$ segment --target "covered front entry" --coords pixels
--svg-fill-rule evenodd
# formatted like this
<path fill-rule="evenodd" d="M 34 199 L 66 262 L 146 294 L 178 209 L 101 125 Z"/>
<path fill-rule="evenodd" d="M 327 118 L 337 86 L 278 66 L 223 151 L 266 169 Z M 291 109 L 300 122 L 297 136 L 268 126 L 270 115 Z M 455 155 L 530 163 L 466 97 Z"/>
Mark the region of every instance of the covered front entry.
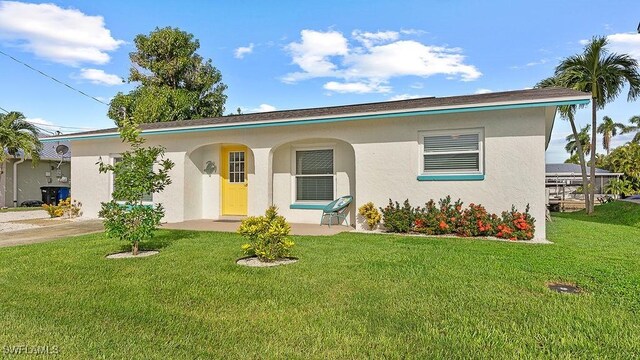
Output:
<path fill-rule="evenodd" d="M 221 210 L 222 215 L 230 215 L 243 216 L 247 215 L 247 192 L 248 188 L 247 165 L 247 147 L 242 145 L 231 145 L 227 146 L 222 146 L 221 153 L 221 178 L 222 182 L 221 191 Z"/>

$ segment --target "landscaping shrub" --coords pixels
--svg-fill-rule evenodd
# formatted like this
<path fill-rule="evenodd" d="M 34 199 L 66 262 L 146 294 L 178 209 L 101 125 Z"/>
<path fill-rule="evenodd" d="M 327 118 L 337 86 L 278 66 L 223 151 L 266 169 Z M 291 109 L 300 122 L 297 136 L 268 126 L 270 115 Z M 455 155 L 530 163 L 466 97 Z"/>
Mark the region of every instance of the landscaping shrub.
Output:
<path fill-rule="evenodd" d="M 525 212 L 520 212 L 513 206 L 510 212 L 504 211 L 501 216 L 494 214 L 488 213 L 482 205 L 472 203 L 464 210 L 462 200 L 452 202 L 451 197 L 448 196 L 439 200 L 437 205 L 434 200 L 429 200 L 424 207 L 413 208 L 406 199 L 402 207 L 398 202 L 390 201 L 388 206 L 382 210 L 385 228 L 390 232 L 404 233 L 411 232 L 421 233 L 429 235 L 439 235 L 454 234 L 465 237 L 488 236 L 494 236 L 505 239 L 514 240 L 529 240 L 533 238 L 535 227 L 535 219 L 530 215 L 528 204 Z"/>
<path fill-rule="evenodd" d="M 380 208 L 382 214 L 384 227 L 390 232 L 407 233 L 412 229 L 415 218 L 415 211 L 406 199 L 401 207 L 397 200 L 394 204 L 390 198 L 389 203 L 386 208 Z"/>
<path fill-rule="evenodd" d="M 76 200 L 72 200 L 70 196 L 69 198 L 59 201 L 59 207 L 61 207 L 64 217 L 71 219 L 82 215 L 81 211 L 82 203 Z"/>
<path fill-rule="evenodd" d="M 468 208 L 463 211 L 454 232 L 460 236 L 470 237 L 477 236 L 495 236 L 499 218 L 496 214 L 489 214 L 483 206 L 471 203 Z"/>
<path fill-rule="evenodd" d="M 247 238 L 250 242 L 243 245 L 242 250 L 247 255 L 256 255 L 260 261 L 269 262 L 286 257 L 290 255 L 290 251 L 294 244 L 288 237 L 290 230 L 290 226 L 284 217 L 277 214 L 277 207 L 271 206 L 266 211 L 264 216 L 256 216 L 249 217 L 243 220 L 237 232 Z"/>
<path fill-rule="evenodd" d="M 381 219 L 381 214 L 372 202 L 368 202 L 360 207 L 358 210 L 359 214 L 364 217 L 370 230 L 372 230 L 380 223 Z"/>
<path fill-rule="evenodd" d="M 514 240 L 521 240 L 523 239 L 528 240 L 532 239 L 535 229 L 535 220 L 529 213 L 529 205 L 526 206 L 525 212 L 521 213 L 513 206 L 510 212 L 506 211 L 502 213 L 502 218 L 499 225 L 497 227 L 497 231 L 496 236 L 500 238 Z"/>
<path fill-rule="evenodd" d="M 51 218 L 61 217 L 64 213 L 64 211 L 61 206 L 53 204 L 43 204 L 42 206 L 44 210 L 48 213 Z"/>

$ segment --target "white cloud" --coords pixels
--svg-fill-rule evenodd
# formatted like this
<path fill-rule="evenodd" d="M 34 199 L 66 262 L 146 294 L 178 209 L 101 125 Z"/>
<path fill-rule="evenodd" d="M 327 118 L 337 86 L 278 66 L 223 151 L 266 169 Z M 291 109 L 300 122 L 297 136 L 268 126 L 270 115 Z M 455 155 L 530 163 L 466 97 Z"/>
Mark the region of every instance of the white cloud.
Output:
<path fill-rule="evenodd" d="M 473 93 L 476 94 L 484 94 L 493 92 L 492 90 L 484 88 L 480 88 L 478 89 Z"/>
<path fill-rule="evenodd" d="M 478 78 L 482 75 L 474 66 L 463 64 L 464 56 L 459 54 L 460 50 L 455 48 L 436 47 L 428 46 L 412 40 L 403 40 L 392 43 L 371 47 L 368 53 L 360 54 L 351 54 L 345 60 L 347 66 L 345 73 L 347 77 L 360 77 L 384 79 L 402 76 L 415 76 L 428 77 L 434 75 L 441 74 L 459 77 L 464 81 L 470 81 Z"/>
<path fill-rule="evenodd" d="M 81 69 L 79 78 L 88 80 L 93 84 L 113 86 L 114 85 L 119 85 L 123 84 L 123 79 L 116 75 L 107 73 L 103 70 L 99 69 L 94 69 L 85 68 Z"/>
<path fill-rule="evenodd" d="M 364 32 L 360 30 L 354 30 L 352 33 L 352 38 L 358 41 L 368 48 L 376 44 L 386 43 L 397 40 L 399 37 L 399 33 L 395 31 L 381 31 L 373 33 L 371 32 Z"/>
<path fill-rule="evenodd" d="M 304 71 L 287 74 L 282 80 L 288 83 L 292 83 L 301 80 L 317 77 L 322 77 L 333 76 L 337 70 L 337 66 L 331 61 L 331 57 L 338 56 L 344 56 L 349 53 L 348 42 L 346 38 L 340 33 L 335 31 L 322 32 L 311 30 L 301 30 L 301 42 L 297 43 L 293 42 L 286 46 L 286 50 L 291 54 L 293 63 L 299 66 Z"/>
<path fill-rule="evenodd" d="M 640 61 L 640 34 L 636 33 L 618 33 L 616 34 L 608 35 L 607 37 L 609 41 L 609 48 L 612 52 L 620 54 L 623 53 L 629 54 L 631 56 Z"/>
<path fill-rule="evenodd" d="M 241 107 L 241 111 L 244 113 L 251 113 L 268 112 L 275 111 L 278 109 L 274 106 L 269 104 L 261 104 L 256 108 L 249 108 Z"/>
<path fill-rule="evenodd" d="M 243 47 L 239 47 L 234 50 L 234 57 L 239 59 L 243 59 L 245 55 L 251 54 L 252 53 L 254 48 L 254 44 L 250 42 L 249 46 Z"/>
<path fill-rule="evenodd" d="M 53 126 L 55 125 L 51 122 L 42 118 L 26 118 L 25 120 L 30 123 L 37 125 L 46 125 Z"/>
<path fill-rule="evenodd" d="M 56 125 L 52 122 L 44 119 L 42 118 L 26 118 L 25 120 L 30 123 L 35 125 L 41 129 L 40 131 L 44 133 L 48 133 L 50 134 L 56 131 L 62 131 L 62 128 Z"/>
<path fill-rule="evenodd" d="M 276 111 L 277 109 L 276 107 L 268 104 L 262 104 L 257 108 L 253 110 L 256 112 L 267 112 Z"/>
<path fill-rule="evenodd" d="M 392 101 L 403 100 L 421 98 L 428 97 L 430 96 L 411 94 L 398 94 L 389 98 L 388 101 Z"/>
<path fill-rule="evenodd" d="M 387 93 L 391 91 L 391 87 L 380 83 L 372 82 L 368 83 L 362 82 L 341 82 L 331 81 L 324 84 L 323 88 L 330 91 L 341 93 Z"/>
<path fill-rule="evenodd" d="M 83 63 L 106 64 L 110 59 L 108 52 L 116 50 L 123 42 L 112 37 L 110 32 L 105 26 L 103 16 L 93 16 L 87 15 L 76 9 L 65 9 L 53 4 L 32 4 L 13 1 L 0 1 L 0 38 L 40 57 L 51 61 L 73 66 L 78 66 Z"/>
<path fill-rule="evenodd" d="M 302 71 L 290 73 L 281 79 L 285 82 L 290 83 L 313 78 L 334 78 L 342 81 L 332 81 L 325 83 L 324 88 L 331 91 L 363 93 L 368 92 L 390 92 L 391 88 L 388 84 L 391 79 L 396 77 L 411 76 L 427 77 L 435 75 L 444 75 L 448 78 L 470 81 L 479 78 L 482 74 L 475 66 L 467 64 L 460 48 L 426 45 L 414 40 L 401 40 L 401 36 L 408 33 L 414 34 L 416 30 L 367 32 L 356 30 L 352 32 L 352 39 L 361 46 L 353 46 L 342 33 L 332 30 L 326 32 L 310 30 L 302 30 L 300 42 L 292 42 L 285 48 L 292 57 L 293 63 L 299 66 Z"/>
<path fill-rule="evenodd" d="M 528 67 L 532 67 L 540 65 L 543 65 L 549 62 L 550 61 L 546 58 L 545 58 L 538 60 L 529 62 L 522 66 L 518 65 L 511 66 L 510 68 L 516 70 L 523 69 Z"/>

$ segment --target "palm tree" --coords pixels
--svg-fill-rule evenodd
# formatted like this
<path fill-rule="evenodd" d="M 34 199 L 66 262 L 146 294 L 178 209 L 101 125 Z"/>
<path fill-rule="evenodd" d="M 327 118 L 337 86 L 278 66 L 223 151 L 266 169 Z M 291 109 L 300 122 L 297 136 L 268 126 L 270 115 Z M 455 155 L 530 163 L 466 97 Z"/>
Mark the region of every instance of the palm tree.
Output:
<path fill-rule="evenodd" d="M 563 60 L 555 69 L 555 77 L 559 79 L 563 87 L 591 93 L 592 116 L 591 163 L 595 163 L 597 135 L 597 110 L 603 108 L 608 103 L 616 99 L 626 85 L 630 86 L 626 100 L 631 101 L 640 96 L 640 75 L 638 71 L 638 61 L 626 54 L 610 54 L 606 47 L 608 43 L 606 37 L 594 37 L 585 47 L 583 53 L 571 56 Z M 589 192 L 590 200 L 590 206 L 587 210 L 588 214 L 593 212 L 595 184 L 595 169 L 593 165 L 590 170 L 590 180 L 591 184 Z"/>
<path fill-rule="evenodd" d="M 640 116 L 636 115 L 637 116 L 632 116 L 629 121 L 632 125 L 630 126 L 625 127 L 623 131 L 622 132 L 623 134 L 633 132 L 637 132 L 632 140 L 632 142 L 636 143 L 640 143 Z"/>
<path fill-rule="evenodd" d="M 567 145 L 566 143 L 565 149 L 572 156 L 579 151 L 579 147 L 581 148 L 584 154 L 588 156 L 591 152 L 589 131 L 591 127 L 588 123 L 587 125 L 580 130 L 577 135 L 571 134 L 566 137 Z"/>
<path fill-rule="evenodd" d="M 618 135 L 618 130 L 621 133 L 625 131 L 626 127 L 624 124 L 614 122 L 610 117 L 604 115 L 603 122 L 597 126 L 597 132 L 602 135 L 603 142 L 603 146 L 607 153 L 607 156 L 610 152 L 610 143 L 612 138 Z"/>
<path fill-rule="evenodd" d="M 24 156 L 28 156 L 32 159 L 34 166 L 39 161 L 42 148 L 42 144 L 38 138 L 38 131 L 37 127 L 27 121 L 22 113 L 13 111 L 6 114 L 0 114 L 0 166 L 7 160 L 8 156 L 18 157 L 19 149 L 23 151 Z"/>
<path fill-rule="evenodd" d="M 572 131 L 573 137 L 576 139 L 580 139 L 575 120 L 576 105 L 565 105 L 563 106 L 558 106 L 558 110 L 560 117 L 569 121 Z M 582 142 L 578 141 L 576 144 L 576 154 L 578 158 L 578 162 L 581 168 L 581 172 L 583 187 L 583 189 L 587 189 L 589 184 L 586 169 L 585 150 L 583 149 Z M 564 85 L 558 77 L 553 76 L 545 79 L 535 85 L 536 88 L 551 87 L 560 87 Z M 590 210 L 590 201 L 589 196 L 585 196 L 585 208 Z"/>

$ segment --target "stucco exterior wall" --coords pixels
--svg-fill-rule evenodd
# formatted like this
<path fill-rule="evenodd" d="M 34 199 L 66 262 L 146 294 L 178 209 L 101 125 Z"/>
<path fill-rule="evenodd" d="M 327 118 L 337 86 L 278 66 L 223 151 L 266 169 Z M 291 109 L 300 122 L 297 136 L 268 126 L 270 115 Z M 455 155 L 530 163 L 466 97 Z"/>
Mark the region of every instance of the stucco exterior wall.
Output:
<path fill-rule="evenodd" d="M 545 219 L 544 160 L 546 125 L 544 108 L 529 109 L 488 111 L 344 122 L 340 123 L 266 127 L 255 129 L 194 132 L 180 134 L 148 136 L 148 144 L 161 144 L 167 148 L 167 155 L 177 164 L 171 173 L 173 183 L 153 200 L 164 203 L 167 210 L 165 220 L 171 222 L 194 218 L 217 218 L 219 214 L 220 195 L 219 190 L 219 146 L 223 144 L 242 144 L 249 147 L 252 164 L 249 171 L 248 208 L 249 215 L 261 214 L 268 205 L 275 204 L 290 221 L 315 223 L 319 221 L 321 210 L 288 209 L 292 199 L 291 147 L 297 144 L 309 145 L 335 143 L 337 196 L 352 193 L 354 200 L 353 211 L 365 202 L 372 201 L 378 206 L 384 206 L 389 198 L 400 201 L 408 198 L 414 205 L 420 205 L 431 198 L 438 199 L 450 194 L 454 199 L 460 198 L 466 203 L 482 203 L 490 211 L 498 213 L 510 209 L 512 203 L 522 210 L 529 203 L 537 225 L 536 237 L 545 238 Z M 484 181 L 419 181 L 421 151 L 418 132 L 423 131 L 484 128 Z M 96 158 L 121 151 L 122 144 L 119 139 L 73 140 L 74 156 L 72 163 L 74 186 L 74 196 L 85 204 L 85 215 L 95 217 L 97 207 L 93 205 L 109 198 L 108 176 L 97 175 Z M 218 171 L 210 176 L 203 172 L 204 162 L 215 158 Z"/>
<path fill-rule="evenodd" d="M 17 203 L 18 207 L 24 200 L 41 200 L 42 198 L 40 187 L 45 186 L 62 186 L 71 187 L 71 173 L 70 164 L 67 160 L 60 165 L 60 173 L 62 177 L 67 177 L 68 181 L 64 183 L 59 181 L 57 174 L 57 169 L 59 162 L 46 160 L 42 160 L 33 168 L 31 160 L 27 160 L 17 165 L 18 173 L 18 190 Z M 4 192 L 4 202 L 0 203 L 0 206 L 13 207 L 13 164 L 17 161 L 12 159 L 6 162 L 5 173 L 1 175 L 4 179 L 0 184 L 4 188 L 0 189 Z M 48 182 L 44 172 L 51 172 L 51 183 Z"/>
<path fill-rule="evenodd" d="M 290 205 L 295 199 L 295 175 L 294 156 L 296 150 L 303 150 L 313 148 L 331 148 L 334 152 L 334 170 L 335 174 L 334 189 L 334 198 L 346 195 L 354 196 L 356 191 L 355 180 L 355 154 L 352 146 L 344 141 L 335 139 L 309 139 L 287 143 L 276 148 L 273 152 L 273 204 L 279 208 L 279 212 L 284 216 L 305 223 L 319 223 L 321 214 L 320 210 L 291 209 Z M 355 212 L 352 205 L 350 211 L 350 224 L 355 223 Z"/>

